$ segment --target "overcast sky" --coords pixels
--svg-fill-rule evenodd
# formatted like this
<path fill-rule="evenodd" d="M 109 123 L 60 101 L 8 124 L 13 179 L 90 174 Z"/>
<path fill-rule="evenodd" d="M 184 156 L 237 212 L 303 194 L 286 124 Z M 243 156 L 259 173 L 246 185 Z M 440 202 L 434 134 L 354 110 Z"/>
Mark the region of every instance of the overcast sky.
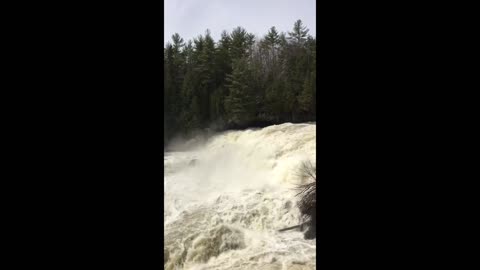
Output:
<path fill-rule="evenodd" d="M 223 29 L 231 32 L 234 27 L 241 26 L 247 30 L 247 32 L 253 33 L 257 36 L 262 36 L 266 34 L 271 26 L 275 26 L 278 31 L 291 31 L 294 23 L 297 19 L 301 19 L 303 24 L 307 26 L 310 35 L 316 36 L 315 14 L 316 6 L 316 0 L 164 0 L 165 20 L 164 42 L 171 41 L 171 37 L 176 31 L 186 41 L 205 33 L 205 29 L 210 29 L 211 35 L 217 42 Z"/>

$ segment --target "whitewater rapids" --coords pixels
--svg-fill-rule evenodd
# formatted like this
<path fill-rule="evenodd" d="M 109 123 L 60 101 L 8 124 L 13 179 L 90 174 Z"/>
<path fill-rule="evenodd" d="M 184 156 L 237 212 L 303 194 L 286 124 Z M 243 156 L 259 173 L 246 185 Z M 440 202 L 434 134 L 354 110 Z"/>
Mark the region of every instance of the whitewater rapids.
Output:
<path fill-rule="evenodd" d="M 299 211 L 296 205 L 298 199 L 294 186 L 299 183 L 298 171 L 303 160 L 315 163 L 316 147 L 316 127 L 315 123 L 301 124 L 287 123 L 254 130 L 229 131 L 214 136 L 193 150 L 185 152 L 166 152 L 164 160 L 165 173 L 164 182 L 165 191 L 164 198 L 164 269 L 170 270 L 179 269 L 208 270 L 219 269 L 316 269 L 316 240 L 304 240 L 303 233 L 296 231 L 279 232 L 276 230 L 299 224 L 301 220 Z"/>

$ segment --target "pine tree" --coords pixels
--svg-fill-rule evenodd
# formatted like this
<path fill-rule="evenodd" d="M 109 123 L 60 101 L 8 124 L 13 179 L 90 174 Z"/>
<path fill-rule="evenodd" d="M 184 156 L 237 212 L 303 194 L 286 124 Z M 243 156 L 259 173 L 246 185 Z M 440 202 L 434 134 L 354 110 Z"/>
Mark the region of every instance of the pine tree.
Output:
<path fill-rule="evenodd" d="M 225 107 L 228 118 L 228 122 L 241 126 L 246 125 L 253 120 L 255 113 L 255 101 L 252 89 L 250 84 L 251 82 L 251 72 L 244 57 L 234 62 L 233 74 L 227 76 L 227 86 L 229 90 L 229 94 L 225 100 Z"/>
<path fill-rule="evenodd" d="M 174 133 L 175 126 L 174 119 L 174 114 L 172 106 L 172 102 L 174 99 L 174 79 L 173 72 L 174 74 L 173 59 L 173 46 L 168 42 L 164 51 L 164 111 L 164 132 L 165 140 L 168 141 Z"/>
<path fill-rule="evenodd" d="M 292 32 L 289 32 L 289 39 L 298 44 L 302 44 L 306 41 L 309 30 L 304 26 L 301 20 L 297 20 L 294 24 L 294 27 Z"/>
<path fill-rule="evenodd" d="M 237 27 L 232 31 L 231 36 L 231 46 L 230 51 L 231 55 L 230 55 L 232 60 L 237 60 L 239 59 L 247 56 L 248 48 L 248 42 L 251 41 L 251 37 L 249 37 L 245 29 L 241 27 Z"/>
<path fill-rule="evenodd" d="M 306 77 L 303 86 L 303 88 L 301 93 L 298 97 L 298 102 L 300 109 L 303 113 L 310 114 L 313 110 L 314 101 L 313 98 L 314 88 L 313 77 L 311 73 L 310 75 Z"/>
<path fill-rule="evenodd" d="M 230 52 L 232 40 L 229 34 L 225 30 L 222 33 L 216 49 L 214 63 L 215 61 L 215 76 L 214 89 L 215 89 L 211 95 L 211 118 L 213 122 L 217 123 L 218 126 L 222 126 L 224 121 L 225 111 L 224 106 L 226 97 L 228 93 L 228 89 L 226 85 L 226 80 L 227 74 L 231 74 L 232 70 L 232 61 L 230 56 Z"/>

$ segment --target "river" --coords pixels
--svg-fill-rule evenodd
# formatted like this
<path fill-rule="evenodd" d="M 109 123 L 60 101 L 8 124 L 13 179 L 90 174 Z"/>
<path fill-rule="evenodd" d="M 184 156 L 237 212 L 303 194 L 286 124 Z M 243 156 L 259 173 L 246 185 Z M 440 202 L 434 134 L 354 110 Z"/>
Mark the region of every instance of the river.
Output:
<path fill-rule="evenodd" d="M 298 175 L 299 166 L 304 161 L 315 162 L 316 148 L 316 123 L 296 124 L 287 123 L 263 128 L 239 131 L 229 131 L 217 134 L 189 151 L 175 152 L 166 152 L 164 160 L 165 173 L 164 180 L 164 239 L 164 268 L 169 270 L 180 269 L 204 270 L 209 269 L 316 269 L 316 240 L 304 240 L 303 233 L 296 231 L 279 232 L 276 230 L 299 224 L 301 220 L 296 203 L 298 199 L 294 187 L 301 181 Z"/>

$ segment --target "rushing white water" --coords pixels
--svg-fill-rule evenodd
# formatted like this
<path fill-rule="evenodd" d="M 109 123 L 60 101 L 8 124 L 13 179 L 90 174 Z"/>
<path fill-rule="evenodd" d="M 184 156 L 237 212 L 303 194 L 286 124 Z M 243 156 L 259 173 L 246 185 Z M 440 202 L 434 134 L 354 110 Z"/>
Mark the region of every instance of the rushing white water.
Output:
<path fill-rule="evenodd" d="M 300 214 L 296 205 L 298 198 L 294 189 L 295 184 L 299 184 L 298 169 L 302 161 L 310 160 L 315 163 L 316 147 L 316 124 L 294 124 L 289 123 L 256 130 L 232 131 L 214 136 L 203 145 L 190 152 L 165 152 L 165 178 L 164 241 L 165 269 L 286 269 L 316 269 L 316 240 L 305 240 L 302 233 L 298 231 L 277 232 L 278 229 L 300 224 Z"/>

